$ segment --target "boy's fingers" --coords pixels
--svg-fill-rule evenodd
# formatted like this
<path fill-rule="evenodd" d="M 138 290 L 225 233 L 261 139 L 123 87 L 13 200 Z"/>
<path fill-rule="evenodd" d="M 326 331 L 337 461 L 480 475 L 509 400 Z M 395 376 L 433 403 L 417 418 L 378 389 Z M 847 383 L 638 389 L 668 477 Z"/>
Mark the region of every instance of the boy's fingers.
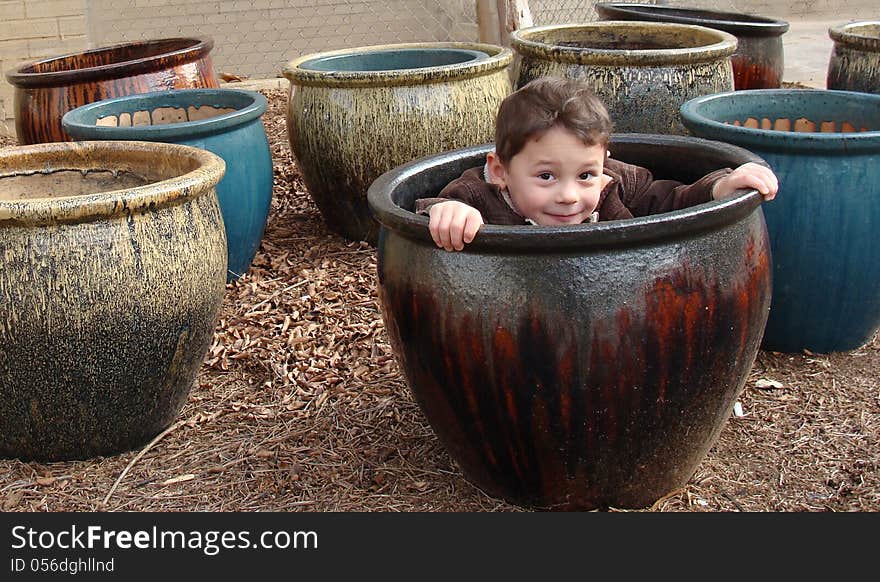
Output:
<path fill-rule="evenodd" d="M 450 245 L 456 250 L 462 250 L 464 246 L 463 238 L 464 222 L 467 216 L 460 213 L 455 213 L 450 222 L 448 230 Z"/>
<path fill-rule="evenodd" d="M 465 243 L 469 243 L 473 241 L 482 223 L 482 218 L 478 215 L 470 214 L 465 225 L 463 239 Z"/>

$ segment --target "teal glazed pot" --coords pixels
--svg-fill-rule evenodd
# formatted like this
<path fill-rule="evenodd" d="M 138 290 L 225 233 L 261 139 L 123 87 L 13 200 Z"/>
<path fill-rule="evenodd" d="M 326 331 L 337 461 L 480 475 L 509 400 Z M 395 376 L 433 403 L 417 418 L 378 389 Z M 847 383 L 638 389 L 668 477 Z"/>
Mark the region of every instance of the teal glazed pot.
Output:
<path fill-rule="evenodd" d="M 228 244 L 228 281 L 237 279 L 248 270 L 261 242 L 267 222 L 272 197 L 273 175 L 271 154 L 262 118 L 267 108 L 266 98 L 258 92 L 222 88 L 168 91 L 131 95 L 85 105 L 67 113 L 61 120 L 65 131 L 77 140 L 134 140 L 167 142 L 193 146 L 210 151 L 222 157 L 226 164 L 226 173 L 216 189 L 224 219 Z"/>
<path fill-rule="evenodd" d="M 226 240 L 215 188 L 225 171 L 223 159 L 209 152 L 186 146 L 160 143 L 105 141 L 43 144 L 0 149 L 0 319 L 0 456 L 50 461 L 88 458 L 118 453 L 144 445 L 172 423 L 185 402 L 210 343 L 225 290 Z"/>
<path fill-rule="evenodd" d="M 614 20 L 666 22 L 704 26 L 733 34 L 738 40 L 737 48 L 731 57 L 734 74 L 734 86 L 736 90 L 775 88 L 780 88 L 784 71 L 784 51 L 782 36 L 789 28 L 789 22 L 772 18 L 742 13 L 709 10 L 692 7 L 668 6 L 618 2 L 605 2 L 594 5 L 598 15 L 604 20 Z"/>
<path fill-rule="evenodd" d="M 833 50 L 830 56 L 826 82 L 827 89 L 851 91 L 880 94 L 880 20 L 872 21 L 853 22 L 836 26 L 829 29 L 829 35 L 833 42 Z"/>
<path fill-rule="evenodd" d="M 737 38 L 726 32 L 705 27 L 670 23 L 609 21 L 569 24 L 534 27 L 513 31 L 510 36 L 511 46 L 517 54 L 516 88 L 540 76 L 557 76 L 581 79 L 602 99 L 609 111 L 616 132 L 630 132 L 664 134 L 688 134 L 679 117 L 679 107 L 686 101 L 695 97 L 734 89 L 731 56 L 737 48 Z"/>
<path fill-rule="evenodd" d="M 555 510 L 644 507 L 687 482 L 718 436 L 752 367 L 766 320 L 770 298 L 770 254 L 759 194 L 745 189 L 732 198 L 654 216 L 565 227 L 483 225 L 474 242 L 460 252 L 446 252 L 432 243 L 425 217 L 411 213 L 415 199 L 432 196 L 465 169 L 482 165 L 491 144 L 426 157 L 383 174 L 369 189 L 369 203 L 382 226 L 377 247 L 380 309 L 393 349 L 411 391 L 437 435 L 468 479 L 490 494 L 520 505 Z M 613 157 L 649 167 L 660 177 L 694 181 L 711 170 L 761 159 L 739 148 L 693 137 L 634 135 L 613 135 Z"/>
<path fill-rule="evenodd" d="M 219 86 L 210 54 L 214 44 L 211 38 L 194 37 L 190 38 L 170 38 L 133 42 L 92 49 L 84 52 L 63 55 L 22 65 L 6 75 L 9 83 L 15 87 L 14 99 L 16 134 L 20 145 L 72 140 L 62 127 L 62 117 L 66 112 L 88 103 L 124 95 L 164 90 L 194 88 L 215 88 Z"/>
<path fill-rule="evenodd" d="M 804 349 L 822 353 L 853 350 L 869 341 L 880 325 L 880 163 L 880 95 L 824 90 L 779 90 L 740 91 L 704 97 L 688 102 L 681 108 L 685 125 L 697 136 L 727 142 L 753 151 L 768 162 L 779 178 L 780 188 L 776 200 L 764 205 L 774 262 L 774 292 L 763 347 L 773 351 L 798 352 Z"/>
<path fill-rule="evenodd" d="M 331 230 L 351 240 L 365 240 L 375 245 L 379 225 L 372 216 L 366 198 L 367 189 L 382 173 L 411 160 L 431 154 L 494 141 L 495 114 L 501 102 L 512 90 L 507 68 L 514 57 L 510 49 L 487 44 L 461 43 L 413 43 L 354 48 L 303 56 L 287 64 L 282 72 L 291 82 L 287 120 L 290 145 L 309 193 Z"/>

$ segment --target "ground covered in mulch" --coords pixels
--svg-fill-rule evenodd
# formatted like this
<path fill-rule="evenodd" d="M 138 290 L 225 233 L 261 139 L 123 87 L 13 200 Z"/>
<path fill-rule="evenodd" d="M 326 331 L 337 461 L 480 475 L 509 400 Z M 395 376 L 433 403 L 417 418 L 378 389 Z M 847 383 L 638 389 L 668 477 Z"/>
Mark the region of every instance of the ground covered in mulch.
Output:
<path fill-rule="evenodd" d="M 377 305 L 375 249 L 363 243 L 348 242 L 328 231 L 305 190 L 286 141 L 284 90 L 263 91 L 271 100 L 264 119 L 275 162 L 274 199 L 264 240 L 250 272 L 228 287 L 211 349 L 178 421 L 147 447 L 111 457 L 72 462 L 44 463 L 0 459 L 0 507 L 7 511 L 521 511 L 518 507 L 488 496 L 468 482 L 441 446 L 409 392 L 394 359 Z M 658 501 L 649 511 L 880 511 L 880 395 L 880 340 L 876 338 L 853 352 L 823 355 L 760 352 L 734 414 L 688 484 Z M 0 137 L 0 146 L 14 146 L 14 140 Z"/>

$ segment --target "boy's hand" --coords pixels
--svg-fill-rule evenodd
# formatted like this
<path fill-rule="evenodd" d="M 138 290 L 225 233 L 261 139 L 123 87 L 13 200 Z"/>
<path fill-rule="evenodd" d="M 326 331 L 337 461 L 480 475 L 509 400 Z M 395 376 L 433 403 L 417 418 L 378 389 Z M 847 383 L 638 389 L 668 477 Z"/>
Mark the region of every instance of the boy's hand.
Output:
<path fill-rule="evenodd" d="M 736 189 L 754 188 L 768 201 L 774 199 L 778 189 L 778 181 L 771 169 L 759 164 L 750 162 L 740 166 L 714 184 L 712 192 L 713 199 L 720 199 L 731 196 Z"/>
<path fill-rule="evenodd" d="M 459 251 L 464 248 L 464 244 L 472 242 L 483 221 L 480 211 L 462 202 L 451 200 L 432 205 L 429 210 L 429 230 L 436 245 L 448 251 L 455 250 Z"/>

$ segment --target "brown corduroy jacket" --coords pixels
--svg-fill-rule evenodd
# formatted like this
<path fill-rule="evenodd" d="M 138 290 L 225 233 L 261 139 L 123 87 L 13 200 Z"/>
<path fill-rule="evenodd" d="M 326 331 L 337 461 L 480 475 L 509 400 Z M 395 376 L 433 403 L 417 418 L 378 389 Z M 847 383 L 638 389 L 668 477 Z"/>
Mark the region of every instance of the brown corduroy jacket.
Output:
<path fill-rule="evenodd" d="M 714 171 L 692 184 L 685 184 L 672 180 L 654 180 L 649 169 L 608 158 L 604 166 L 604 173 L 612 178 L 601 193 L 596 210 L 600 221 L 617 220 L 650 215 L 685 208 L 711 200 L 711 190 L 716 181 L 730 173 L 730 167 Z M 487 182 L 484 177 L 483 166 L 467 170 L 458 178 L 449 183 L 436 197 L 417 199 L 415 211 L 420 214 L 427 214 L 430 207 L 434 204 L 452 199 L 460 201 L 474 207 L 480 212 L 485 223 L 499 225 L 516 225 L 527 224 L 526 219 L 520 215 L 508 204 L 497 185 Z"/>

